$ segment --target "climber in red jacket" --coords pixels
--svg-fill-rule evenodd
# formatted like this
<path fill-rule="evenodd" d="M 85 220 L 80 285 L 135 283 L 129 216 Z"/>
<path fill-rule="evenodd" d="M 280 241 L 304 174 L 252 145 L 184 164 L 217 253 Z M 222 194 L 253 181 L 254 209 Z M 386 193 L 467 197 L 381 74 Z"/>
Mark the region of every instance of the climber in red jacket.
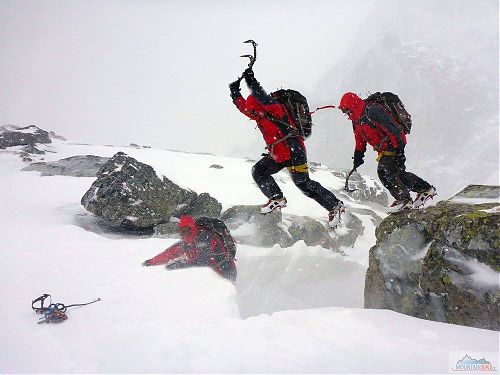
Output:
<path fill-rule="evenodd" d="M 235 283 L 237 273 L 235 259 L 227 250 L 222 239 L 218 233 L 214 231 L 199 227 L 193 217 L 186 215 L 181 218 L 179 224 L 179 230 L 182 240 L 176 243 L 154 257 L 143 262 L 143 266 L 152 266 L 165 264 L 167 269 L 176 269 L 190 267 L 200 267 L 209 266 L 217 273 Z"/>
<path fill-rule="evenodd" d="M 263 215 L 286 206 L 287 202 L 280 188 L 272 176 L 284 168 L 288 168 L 293 182 L 304 194 L 317 202 L 330 213 L 328 219 L 330 228 L 336 228 L 341 220 L 341 214 L 345 211 L 343 202 L 338 199 L 333 193 L 309 177 L 306 150 L 304 140 L 297 130 L 296 125 L 284 106 L 273 98 L 273 93 L 268 95 L 254 76 L 252 69 L 248 67 L 243 74 L 242 78 L 244 78 L 251 93 L 245 100 L 240 91 L 240 78 L 229 85 L 232 101 L 243 114 L 256 121 L 267 146 L 268 153 L 252 167 L 252 177 L 262 192 L 269 200 L 260 210 Z"/>
<path fill-rule="evenodd" d="M 352 122 L 355 140 L 354 163 L 354 170 L 365 162 L 363 160 L 366 148 L 369 143 L 378 154 L 378 163 L 377 173 L 382 183 L 396 200 L 389 208 L 390 213 L 421 206 L 428 200 L 437 194 L 435 188 L 426 181 L 414 174 L 406 171 L 405 163 L 406 159 L 404 152 L 406 141 L 405 133 L 398 126 L 394 119 L 386 112 L 381 104 L 374 103 L 366 104 L 356 93 L 348 92 L 343 95 L 340 102 L 339 108 Z M 412 201 L 410 191 L 417 192 L 416 199 Z"/>

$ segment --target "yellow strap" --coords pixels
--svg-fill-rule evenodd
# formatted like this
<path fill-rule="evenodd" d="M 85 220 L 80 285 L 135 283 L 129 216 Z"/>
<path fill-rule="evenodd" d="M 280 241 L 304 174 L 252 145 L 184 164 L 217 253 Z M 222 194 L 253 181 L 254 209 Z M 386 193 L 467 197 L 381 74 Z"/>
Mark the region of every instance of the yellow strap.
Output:
<path fill-rule="evenodd" d="M 307 173 L 308 171 L 308 164 L 306 163 L 304 164 L 303 164 L 295 166 L 287 167 L 288 171 L 291 172 Z"/>
<path fill-rule="evenodd" d="M 376 160 L 377 162 L 380 161 L 381 157 L 385 155 L 388 156 L 394 156 L 396 153 L 393 151 L 380 151 L 382 152 L 378 152 L 378 156 Z"/>

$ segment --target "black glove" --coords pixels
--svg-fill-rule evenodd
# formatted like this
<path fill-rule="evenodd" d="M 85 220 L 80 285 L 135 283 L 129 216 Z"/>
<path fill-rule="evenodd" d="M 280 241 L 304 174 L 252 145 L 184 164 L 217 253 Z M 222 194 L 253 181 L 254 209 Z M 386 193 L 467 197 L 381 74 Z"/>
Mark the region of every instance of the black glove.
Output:
<path fill-rule="evenodd" d="M 240 87 L 240 79 L 237 80 L 229 84 L 230 94 L 230 95 L 233 100 L 240 96 L 241 96 Z"/>
<path fill-rule="evenodd" d="M 247 81 L 255 78 L 253 70 L 250 68 L 248 68 L 243 72 L 242 77 L 246 79 Z"/>
<path fill-rule="evenodd" d="M 150 260 L 147 260 L 143 262 L 142 265 L 143 266 L 151 266 Z"/>
<path fill-rule="evenodd" d="M 251 93 L 259 102 L 263 103 L 267 103 L 271 99 L 262 87 L 256 78 L 255 78 L 253 70 L 251 68 L 247 68 L 242 74 L 242 78 L 244 78 L 249 89 Z"/>
<path fill-rule="evenodd" d="M 363 161 L 364 156 L 364 152 L 359 151 L 355 151 L 354 154 L 353 158 L 352 158 L 354 162 L 353 163 L 353 168 L 356 169 L 364 163 L 364 159 Z"/>

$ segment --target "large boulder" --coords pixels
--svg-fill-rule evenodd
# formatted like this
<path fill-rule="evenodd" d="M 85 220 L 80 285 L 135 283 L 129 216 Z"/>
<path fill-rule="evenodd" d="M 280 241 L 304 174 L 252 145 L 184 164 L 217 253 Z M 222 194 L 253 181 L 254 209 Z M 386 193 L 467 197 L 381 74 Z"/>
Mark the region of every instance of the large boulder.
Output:
<path fill-rule="evenodd" d="M 390 215 L 376 229 L 377 244 L 371 248 L 365 286 L 365 307 L 389 309 L 421 318 L 481 328 L 500 330 L 500 292 L 499 288 L 500 266 L 500 215 L 499 186 L 469 186 L 451 199 L 440 202 L 435 206 L 425 209 Z"/>
<path fill-rule="evenodd" d="M 279 210 L 267 215 L 260 214 L 260 205 L 238 205 L 230 208 L 221 215 L 221 220 L 223 220 L 231 231 L 237 242 L 255 246 L 267 247 L 271 247 L 278 244 L 284 247 L 290 246 L 290 237 L 286 231 L 281 225 L 282 221 L 282 214 Z"/>
<path fill-rule="evenodd" d="M 81 203 L 89 211 L 107 220 L 112 226 L 135 230 L 143 230 L 152 229 L 161 223 L 168 223 L 184 214 L 192 214 L 196 216 L 204 216 L 217 217 L 220 213 L 222 205 L 207 194 L 198 194 L 190 190 L 183 189 L 165 177 L 160 179 L 152 167 L 136 160 L 119 151 L 99 170 L 96 180 L 82 198 Z"/>
<path fill-rule="evenodd" d="M 343 215 L 342 226 L 335 231 L 331 231 L 326 224 L 310 217 L 287 214 L 278 211 L 265 215 L 260 214 L 260 206 L 248 205 L 240 205 L 229 208 L 220 217 L 228 226 L 238 243 L 262 247 L 271 247 L 277 244 L 283 247 L 289 247 L 298 241 L 304 241 L 307 246 L 320 246 L 340 252 L 340 246 L 348 247 L 353 245 L 364 229 L 358 217 L 348 212 Z"/>
<path fill-rule="evenodd" d="M 4 149 L 8 147 L 19 146 L 32 146 L 38 143 L 52 143 L 50 136 L 48 132 L 39 128 L 34 125 L 31 125 L 26 127 L 21 128 L 13 127 L 4 127 L 0 133 L 0 149 Z"/>
<path fill-rule="evenodd" d="M 103 157 L 92 155 L 78 155 L 51 162 L 38 162 L 30 164 L 22 169 L 24 171 L 40 171 L 42 176 L 53 176 L 57 175 L 79 177 L 96 177 L 98 172 L 109 159 L 108 157 Z"/>

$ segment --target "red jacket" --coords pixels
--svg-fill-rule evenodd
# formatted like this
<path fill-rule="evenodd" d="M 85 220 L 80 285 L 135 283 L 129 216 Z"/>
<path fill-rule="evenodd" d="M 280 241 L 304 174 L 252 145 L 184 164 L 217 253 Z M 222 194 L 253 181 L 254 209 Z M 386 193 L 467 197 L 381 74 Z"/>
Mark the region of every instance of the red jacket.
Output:
<path fill-rule="evenodd" d="M 400 129 L 396 123 L 380 104 L 371 104 L 367 106 L 363 100 L 353 93 L 345 93 L 338 108 L 343 109 L 347 109 L 351 112 L 348 118 L 352 120 L 355 142 L 355 151 L 361 152 L 365 153 L 367 143 L 371 145 L 375 151 L 380 152 L 385 151 L 404 150 L 406 143 L 406 138 L 404 132 Z"/>
<path fill-rule="evenodd" d="M 236 278 L 236 264 L 234 258 L 230 257 L 221 240 L 215 232 L 207 230 L 200 230 L 194 225 L 190 234 L 184 236 L 182 240 L 176 243 L 154 257 L 148 260 L 149 265 L 159 265 L 166 264 L 168 269 L 174 269 L 195 266 L 201 267 L 208 266 L 222 276 L 231 280 L 234 282 Z"/>
<path fill-rule="evenodd" d="M 291 158 L 291 151 L 289 143 L 292 139 L 288 138 L 284 139 L 296 126 L 287 112 L 286 108 L 266 93 L 254 77 L 246 81 L 252 94 L 245 100 L 240 94 L 233 97 L 233 102 L 240 111 L 247 116 L 257 122 L 257 125 L 263 136 L 264 140 L 271 155 L 274 160 L 279 163 L 287 161 Z M 305 145 L 302 137 L 294 136 L 298 141 L 300 147 L 305 150 Z"/>

